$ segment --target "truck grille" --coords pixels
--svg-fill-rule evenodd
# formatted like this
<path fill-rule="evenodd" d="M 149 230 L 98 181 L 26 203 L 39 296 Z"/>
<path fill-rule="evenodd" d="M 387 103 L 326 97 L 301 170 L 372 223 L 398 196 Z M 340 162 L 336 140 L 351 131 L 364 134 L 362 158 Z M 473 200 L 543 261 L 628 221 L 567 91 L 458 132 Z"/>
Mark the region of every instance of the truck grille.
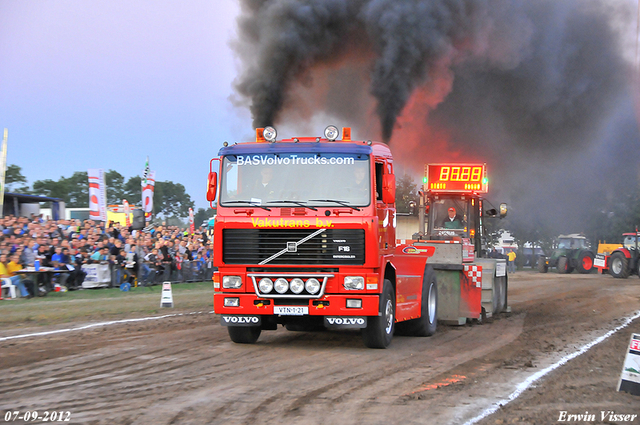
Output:
<path fill-rule="evenodd" d="M 314 233 L 318 229 L 223 229 L 223 261 L 227 264 L 259 264 L 286 249 L 288 245 L 291 252 L 286 252 L 268 261 L 263 265 L 314 265 L 325 264 L 348 265 L 363 265 L 365 258 L 365 242 L 364 229 L 328 229 L 301 244 L 293 248 L 292 245 Z"/>

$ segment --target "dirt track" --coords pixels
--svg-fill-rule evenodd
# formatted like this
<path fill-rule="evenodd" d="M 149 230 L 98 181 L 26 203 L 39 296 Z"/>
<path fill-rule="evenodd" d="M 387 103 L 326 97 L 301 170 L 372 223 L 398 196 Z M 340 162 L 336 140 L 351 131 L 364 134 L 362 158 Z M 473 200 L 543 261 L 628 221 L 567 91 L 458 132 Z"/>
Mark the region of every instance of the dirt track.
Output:
<path fill-rule="evenodd" d="M 621 319 L 640 310 L 640 279 L 634 276 L 625 281 L 597 275 L 561 275 L 519 272 L 510 279 L 509 300 L 513 312 L 485 324 L 456 327 L 441 326 L 432 338 L 396 337 L 388 350 L 365 349 L 357 332 L 294 333 L 283 330 L 264 332 L 256 345 L 238 345 L 230 342 L 225 328 L 220 326 L 218 316 L 207 312 L 152 321 L 117 325 L 74 332 L 0 341 L 0 423 L 6 411 L 71 411 L 71 423 L 106 424 L 244 424 L 265 423 L 300 424 L 459 424 L 468 420 L 509 395 L 520 381 L 619 324 Z M 480 422 L 484 424 L 533 423 L 557 423 L 559 412 L 600 414 L 600 410 L 614 410 L 618 413 L 640 414 L 640 397 L 614 391 L 631 331 L 640 332 L 640 319 L 633 324 L 546 377 L 512 403 Z M 0 337 L 17 333 L 13 330 L 1 330 Z"/>

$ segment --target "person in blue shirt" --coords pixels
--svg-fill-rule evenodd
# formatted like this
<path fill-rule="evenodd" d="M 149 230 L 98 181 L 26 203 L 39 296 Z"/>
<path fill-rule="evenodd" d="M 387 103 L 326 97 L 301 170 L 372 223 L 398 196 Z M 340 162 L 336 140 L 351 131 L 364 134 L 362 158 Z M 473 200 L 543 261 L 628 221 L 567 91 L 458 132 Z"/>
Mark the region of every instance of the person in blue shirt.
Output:
<path fill-rule="evenodd" d="M 69 260 L 67 255 L 66 259 L 62 252 L 62 247 L 57 246 L 54 253 L 51 258 L 52 266 L 57 270 L 67 270 L 66 266 Z M 54 280 L 55 278 L 60 286 L 66 286 L 66 283 L 69 278 L 69 273 L 58 273 L 54 275 Z"/>
<path fill-rule="evenodd" d="M 90 258 L 94 263 L 108 262 L 109 260 L 109 248 L 105 246 L 93 253 Z"/>

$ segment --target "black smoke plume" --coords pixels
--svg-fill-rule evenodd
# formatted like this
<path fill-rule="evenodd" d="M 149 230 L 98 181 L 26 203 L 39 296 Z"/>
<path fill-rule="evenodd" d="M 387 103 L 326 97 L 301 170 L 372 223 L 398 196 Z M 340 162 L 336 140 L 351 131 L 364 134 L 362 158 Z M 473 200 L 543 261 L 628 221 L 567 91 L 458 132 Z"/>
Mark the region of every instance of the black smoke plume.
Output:
<path fill-rule="evenodd" d="M 239 37 L 234 46 L 241 59 L 241 72 L 235 88 L 251 109 L 254 127 L 296 121 L 306 109 L 310 115 L 323 113 L 354 128 L 354 135 L 392 141 L 395 156 L 419 171 L 423 163 L 438 160 L 482 160 L 490 165 L 498 193 L 512 202 L 518 214 L 536 216 L 543 210 L 549 222 L 574 224 L 572 231 L 580 231 L 583 220 L 575 219 L 593 203 L 605 204 L 621 181 L 637 181 L 640 146 L 633 97 L 638 87 L 631 83 L 635 43 L 637 5 L 627 1 L 561 0 L 243 0 L 239 26 Z M 378 126 L 374 130 L 369 113 L 376 114 Z"/>

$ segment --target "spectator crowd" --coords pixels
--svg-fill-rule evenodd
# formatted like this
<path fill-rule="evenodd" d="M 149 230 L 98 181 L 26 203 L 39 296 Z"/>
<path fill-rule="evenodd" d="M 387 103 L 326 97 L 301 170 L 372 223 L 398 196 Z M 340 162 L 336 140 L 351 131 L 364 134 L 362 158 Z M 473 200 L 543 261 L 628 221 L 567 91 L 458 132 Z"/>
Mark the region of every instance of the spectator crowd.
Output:
<path fill-rule="evenodd" d="M 211 242 L 205 230 L 201 228 L 192 234 L 175 226 L 160 225 L 141 231 L 133 230 L 118 223 L 106 223 L 89 220 L 44 220 L 41 216 L 23 217 L 7 216 L 0 219 L 0 277 L 10 279 L 23 297 L 42 296 L 58 287 L 73 290 L 81 288 L 87 274 L 81 269 L 84 264 L 108 264 L 111 277 L 109 287 L 119 286 L 127 282 L 132 285 L 138 278 L 141 285 L 153 284 L 165 281 L 179 282 L 211 280 L 213 272 Z M 65 272 L 30 275 L 17 273 L 20 269 L 47 267 Z"/>

